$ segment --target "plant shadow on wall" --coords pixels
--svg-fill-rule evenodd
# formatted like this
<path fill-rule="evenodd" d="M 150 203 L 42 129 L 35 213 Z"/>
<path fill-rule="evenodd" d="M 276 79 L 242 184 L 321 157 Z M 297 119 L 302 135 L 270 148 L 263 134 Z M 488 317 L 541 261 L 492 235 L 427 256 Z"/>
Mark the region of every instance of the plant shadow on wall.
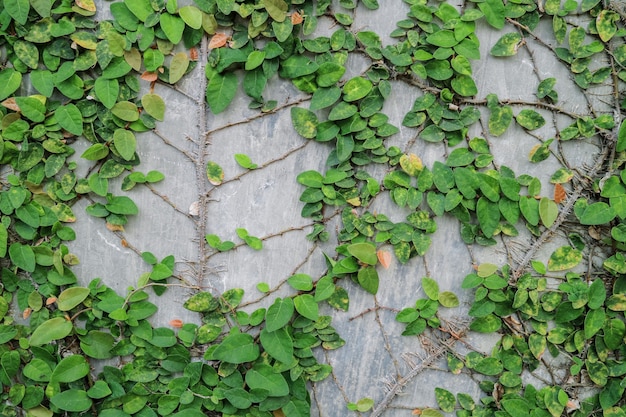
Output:
<path fill-rule="evenodd" d="M 315 383 L 331 377 L 346 400 L 346 409 L 372 415 L 410 413 L 434 417 L 453 412 L 460 416 L 626 416 L 624 347 L 626 299 L 626 176 L 626 123 L 622 123 L 626 74 L 625 15 L 622 3 L 596 0 L 571 1 L 485 0 L 454 6 L 446 2 L 406 1 L 408 14 L 389 35 L 396 41 L 386 47 L 377 33 L 352 27 L 358 13 L 377 13 L 378 1 L 200 0 L 180 8 L 176 1 L 128 0 L 109 4 L 113 19 L 96 22 L 94 1 L 4 0 L 0 5 L 0 32 L 5 60 L 0 71 L 2 188 L 0 192 L 2 276 L 0 304 L 0 415 L 41 417 L 91 415 L 104 417 L 151 416 L 309 416 Z M 207 112 L 220 113 L 230 105 L 240 84 L 259 113 L 242 124 L 288 108 L 295 131 L 306 140 L 325 143 L 329 150 L 324 172 L 310 170 L 294 175 L 301 186 L 302 216 L 312 220 L 305 228 L 311 241 L 336 242 L 335 251 L 326 255 L 326 272 L 317 278 L 297 271 L 274 286 L 257 284 L 267 307 L 244 301 L 241 288 L 214 294 L 202 286 L 207 271 L 199 266 L 194 281 L 178 272 L 173 255 L 161 258 L 121 241 L 151 267 L 123 296 L 96 278 L 83 287 L 71 269 L 79 260 L 65 244 L 74 240 L 75 202 L 88 201 L 86 212 L 121 237 L 129 218 L 140 214 L 131 189 L 145 187 L 185 216 L 158 188 L 165 175 L 157 171 L 141 172 L 138 154 L 140 133 L 154 131 L 165 117 L 166 102 L 155 90 L 175 85 L 194 70 L 203 81 L 199 127 L 205 132 Z M 401 264 L 427 254 L 440 217 L 458 219 L 461 240 L 469 247 L 498 245 L 509 252 L 508 264 L 478 263 L 461 285 L 473 293 L 468 326 L 453 327 L 439 309 L 459 307 L 459 298 L 428 275 L 420 280 L 424 295 L 411 306 L 376 306 L 372 312 L 391 311 L 404 327 L 403 335 L 436 342 L 422 359 L 389 383 L 388 391 L 352 402 L 320 353 L 340 348 L 345 343 L 322 310 L 348 311 L 350 283 L 361 286 L 360 298 L 378 294 L 381 272 L 396 258 Z M 559 100 L 558 79 L 538 77 L 533 101 L 479 96 L 471 67 L 482 60 L 477 33 L 481 27 L 503 32 L 489 54 L 503 60 L 541 50 L 570 72 L 574 87 L 589 99 L 583 111 L 566 109 Z M 163 135 L 161 140 L 193 162 L 199 174 L 199 198 L 190 216 L 196 225 L 201 264 L 214 254 L 244 247 L 262 251 L 265 242 L 292 229 L 259 238 L 240 226 L 237 243 L 207 231 L 206 215 L 213 191 L 227 183 L 222 166 L 210 158 L 210 132 L 194 141 L 194 152 L 184 151 Z M 449 372 L 471 376 L 484 393 L 479 397 L 435 387 L 436 405 L 411 397 L 411 407 L 396 405 L 396 396 L 418 375 L 442 361 Z M 548 178 L 537 178 L 496 163 L 491 149 L 497 137 L 512 129 L 538 141 L 527 153 L 529 162 L 537 165 L 550 158 L 561 164 Z M 158 310 L 151 300 L 175 286 L 193 291 L 183 307 L 198 314 L 198 324 L 172 320 L 169 327 L 154 327 L 149 320 Z M 382 111 L 395 85 L 419 94 L 401 124 L 417 133 L 405 149 L 385 144 L 400 131 Z M 290 81 L 307 98 L 282 105 L 264 97 L 266 84 L 275 77 Z M 410 148 L 416 140 L 445 147 L 446 158 L 427 166 Z M 597 144 L 593 165 L 573 167 L 566 156 L 582 144 Z M 474 349 L 468 340 L 474 333 L 494 333 L 499 341 L 489 353 Z M 287 157 L 259 164 L 245 153 L 232 155 L 245 174 Z M 402 221 L 369 208 L 384 198 L 406 215 Z M 345 65 L 352 54 L 370 63 L 362 74 L 347 78 Z M 333 21 L 331 36 L 317 36 L 317 21 Z M 539 259 L 545 244 L 562 241 L 545 262 Z M 519 233 L 530 239 L 522 254 L 514 248 Z M 554 125 L 548 140 L 538 133 L 550 121 Z M 335 234 L 326 225 L 332 220 L 341 224 Z M 537 35 L 547 22 L 549 40 Z M 274 295 L 280 287 L 290 287 L 289 295 Z M 87 144 L 79 159 L 74 146 Z"/>

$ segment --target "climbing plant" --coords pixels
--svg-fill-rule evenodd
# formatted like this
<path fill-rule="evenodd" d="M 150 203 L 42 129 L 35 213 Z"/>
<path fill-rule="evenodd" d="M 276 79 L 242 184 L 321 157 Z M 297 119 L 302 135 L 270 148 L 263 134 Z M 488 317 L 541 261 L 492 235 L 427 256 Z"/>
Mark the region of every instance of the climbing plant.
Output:
<path fill-rule="evenodd" d="M 0 250 L 2 265 L 0 308 L 0 414 L 7 416 L 276 416 L 310 416 L 312 386 L 334 372 L 319 354 L 345 345 L 325 309 L 349 310 L 348 284 L 355 282 L 365 298 L 378 293 L 383 269 L 427 254 L 441 217 L 456 218 L 465 245 L 495 246 L 526 233 L 531 242 L 522 254 L 509 253 L 508 264 L 476 263 L 461 285 L 473 293 L 468 326 L 453 329 L 443 311 L 462 306 L 458 295 L 440 288 L 436 277 L 426 276 L 419 281 L 424 295 L 411 306 L 390 306 L 406 337 L 437 335 L 446 338 L 427 359 L 393 382 L 383 398 L 346 400 L 346 410 L 382 415 L 403 387 L 437 359 L 445 358 L 448 371 L 473 377 L 484 394 L 480 398 L 435 387 L 436 406 L 423 406 L 416 398 L 413 413 L 433 417 L 453 412 L 460 416 L 624 416 L 626 309 L 626 178 L 623 173 L 626 138 L 624 83 L 626 79 L 625 10 L 620 1 L 498 0 L 468 1 L 459 6 L 444 2 L 405 0 L 408 13 L 389 34 L 395 42 L 385 45 L 377 32 L 352 27 L 356 10 L 378 10 L 377 0 L 200 0 L 182 6 L 174 0 L 128 0 L 109 3 L 110 19 L 97 20 L 94 0 L 5 0 L 0 3 L 0 44 L 3 50 L 0 84 L 1 139 Z M 261 281 L 257 287 L 267 307 L 249 308 L 241 288 L 217 292 L 180 274 L 175 258 L 135 249 L 149 268 L 123 295 L 98 278 L 88 281 L 71 270 L 80 260 L 67 246 L 76 239 L 77 201 L 88 201 L 85 214 L 101 220 L 111 232 L 120 233 L 139 212 L 132 190 L 143 186 L 155 193 L 165 174 L 156 170 L 142 171 L 139 155 L 142 132 L 157 132 L 168 108 L 157 87 L 176 85 L 200 70 L 203 90 L 201 118 L 227 110 L 241 87 L 260 116 L 288 108 L 295 133 L 328 149 L 325 170 L 296 173 L 309 241 L 334 243 L 325 256 L 326 272 L 316 277 L 297 271 L 275 287 Z M 531 43 L 548 51 L 569 71 L 577 88 L 589 98 L 601 90 L 605 102 L 588 101 L 586 111 L 566 110 L 559 101 L 559 79 L 538 77 L 534 101 L 513 100 L 478 91 L 472 64 L 482 60 L 478 28 L 503 31 L 488 53 L 498 59 L 513 59 Z M 235 243 L 206 229 L 210 193 L 226 183 L 224 168 L 207 152 L 208 137 L 202 137 L 197 156 L 187 155 L 202 173 L 199 200 L 185 213 L 197 221 L 202 252 L 228 252 L 243 246 L 262 251 L 266 240 L 239 226 Z M 495 161 L 492 142 L 514 128 L 538 140 L 526 155 L 532 165 L 553 157 L 562 165 L 548 180 L 521 173 Z M 387 142 L 401 131 L 383 111 L 397 84 L 420 93 L 402 119 L 402 128 L 415 131 L 414 141 L 445 145 L 445 158 L 427 165 L 419 155 Z M 155 327 L 149 319 L 158 311 L 154 299 L 175 286 L 190 291 L 183 307 L 198 314 L 196 323 L 173 319 L 167 327 Z M 496 333 L 499 340 L 489 353 L 471 348 L 461 355 L 453 347 L 470 333 Z M 269 97 L 268 83 L 276 78 L 289 82 L 305 98 L 283 106 Z M 562 150 L 586 143 L 599 145 L 590 167 L 573 167 Z M 538 133 L 549 117 L 568 120 L 547 139 Z M 362 73 L 348 77 L 347 62 L 354 55 L 369 63 Z M 404 217 L 378 212 L 372 206 L 378 200 L 388 199 Z M 238 152 L 233 159 L 246 172 L 264 167 Z M 552 239 L 562 241 L 545 262 L 538 255 Z M 317 36 L 320 20 L 332 20 L 330 35 Z M 547 21 L 554 44 L 536 34 Z M 333 218 L 339 223 L 336 235 L 327 225 Z M 275 294 L 283 284 L 291 290 Z"/>

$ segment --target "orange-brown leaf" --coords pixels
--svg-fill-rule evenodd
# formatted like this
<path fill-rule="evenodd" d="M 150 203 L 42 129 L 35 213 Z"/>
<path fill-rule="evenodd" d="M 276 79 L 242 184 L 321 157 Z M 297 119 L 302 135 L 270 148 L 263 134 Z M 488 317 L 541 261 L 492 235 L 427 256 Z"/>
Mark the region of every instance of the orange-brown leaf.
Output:
<path fill-rule="evenodd" d="M 144 80 L 149 82 L 153 82 L 157 80 L 158 79 L 158 75 L 156 72 L 152 72 L 146 71 L 141 74 L 140 78 Z"/>
<path fill-rule="evenodd" d="M 28 319 L 30 316 L 32 312 L 32 309 L 29 307 L 25 309 L 23 313 L 23 319 Z"/>
<path fill-rule="evenodd" d="M 121 239 L 121 245 L 126 248 L 130 247 L 129 246 L 128 241 L 127 243 L 126 239 Z"/>
<path fill-rule="evenodd" d="M 20 107 L 17 104 L 14 97 L 10 97 L 0 103 L 3 106 L 11 110 L 18 112 L 20 111 Z"/>
<path fill-rule="evenodd" d="M 198 59 L 198 52 L 197 48 L 193 47 L 191 47 L 189 52 L 190 54 L 190 60 L 193 61 L 197 61 Z"/>
<path fill-rule="evenodd" d="M 169 323 L 170 326 L 176 328 L 181 328 L 183 325 L 183 321 L 179 319 L 171 319 Z"/>
<path fill-rule="evenodd" d="M 211 39 L 208 46 L 211 49 L 219 48 L 225 46 L 230 37 L 227 35 L 223 33 L 216 33 Z"/>
<path fill-rule="evenodd" d="M 388 269 L 390 265 L 391 261 L 391 254 L 387 251 L 381 249 L 377 251 L 377 257 L 382 266 L 386 269 Z"/>
<path fill-rule="evenodd" d="M 556 183 L 555 185 L 554 192 L 554 202 L 558 204 L 562 203 L 566 198 L 567 196 L 565 189 L 560 183 Z"/>
<path fill-rule="evenodd" d="M 55 303 L 57 301 L 57 297 L 50 297 L 46 299 L 46 306 L 48 306 Z"/>
<path fill-rule="evenodd" d="M 292 13 L 291 17 L 291 21 L 293 25 L 296 25 L 302 23 L 304 19 L 302 15 L 298 12 L 296 11 Z"/>

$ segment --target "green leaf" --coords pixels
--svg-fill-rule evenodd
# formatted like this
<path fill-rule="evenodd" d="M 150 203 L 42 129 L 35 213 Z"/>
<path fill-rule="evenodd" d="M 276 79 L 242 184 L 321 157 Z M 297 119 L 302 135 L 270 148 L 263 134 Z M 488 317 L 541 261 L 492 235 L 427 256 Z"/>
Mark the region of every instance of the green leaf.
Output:
<path fill-rule="evenodd" d="M 318 319 L 319 315 L 319 307 L 313 296 L 309 294 L 301 294 L 303 295 L 296 296 L 293 301 L 296 311 L 302 316 L 314 321 Z"/>
<path fill-rule="evenodd" d="M 134 202 L 128 197 L 124 196 L 114 196 L 109 199 L 109 202 L 104 206 L 108 211 L 115 214 L 126 215 L 134 215 L 138 214 L 138 208 Z"/>
<path fill-rule="evenodd" d="M 519 398 L 508 398 L 502 400 L 501 404 L 505 411 L 512 417 L 526 417 L 532 414 L 530 412 L 530 407 L 528 403 L 525 399 Z"/>
<path fill-rule="evenodd" d="M 93 161 L 98 160 L 105 158 L 109 154 L 110 150 L 107 146 L 101 143 L 95 143 L 85 150 L 81 156 L 82 158 Z M 100 176 L 95 173 L 89 178 L 96 176 L 99 180 Z M 97 194 L 105 196 L 103 194 L 96 191 L 95 187 L 92 187 Z"/>
<path fill-rule="evenodd" d="M 378 261 L 376 253 L 376 249 L 375 245 L 365 242 L 348 245 L 347 249 L 350 254 L 356 258 L 361 262 L 370 265 L 375 265 Z"/>
<path fill-rule="evenodd" d="M 5 225 L 1 223 L 0 224 L 0 258 L 5 258 L 7 253 L 8 243 L 8 231 Z"/>
<path fill-rule="evenodd" d="M 9 254 L 10 258 L 14 265 L 25 271 L 30 272 L 34 272 L 36 264 L 35 254 L 33 250 L 30 246 L 21 244 L 17 242 L 10 244 L 9 250 Z"/>
<path fill-rule="evenodd" d="M 352 136 L 343 136 L 341 135 L 337 137 L 337 159 L 342 162 L 347 161 L 351 157 L 355 147 L 355 143 Z"/>
<path fill-rule="evenodd" d="M 315 73 L 320 66 L 309 58 L 303 55 L 299 55 L 293 54 L 280 65 L 279 74 L 282 78 L 292 79 Z"/>
<path fill-rule="evenodd" d="M 541 127 L 545 124 L 545 119 L 537 112 L 533 110 L 528 109 L 524 109 L 516 116 L 516 120 L 518 124 L 528 130 L 534 130 Z"/>
<path fill-rule="evenodd" d="M 511 32 L 502 36 L 490 50 L 490 55 L 499 57 L 512 56 L 516 54 L 522 40 L 522 36 L 517 32 Z"/>
<path fill-rule="evenodd" d="M 228 363 L 239 364 L 247 362 L 252 362 L 258 358 L 260 353 L 258 344 L 256 343 L 251 335 L 243 333 L 233 333 L 224 338 L 224 339 L 213 352 L 212 357 L 215 360 L 220 360 Z"/>
<path fill-rule="evenodd" d="M 312 112 L 306 109 L 298 107 L 291 107 L 291 117 L 293 126 L 297 133 L 303 137 L 309 139 L 315 138 L 317 134 L 318 119 L 316 115 Z"/>
<path fill-rule="evenodd" d="M 75 105 L 70 103 L 66 105 L 60 106 L 55 110 L 55 116 L 57 121 L 62 128 L 71 133 L 77 136 L 82 135 L 83 131 L 83 119 L 82 115 L 80 111 Z"/>
<path fill-rule="evenodd" d="M 271 306 L 267 309 L 266 316 L 266 331 L 272 332 L 282 328 L 291 320 L 294 312 L 294 301 L 290 298 L 280 299 L 282 298 L 277 298 Z"/>
<path fill-rule="evenodd" d="M 273 20 L 279 22 L 283 22 L 286 17 L 288 8 L 288 4 L 283 0 L 263 0 L 263 4 L 267 12 Z"/>
<path fill-rule="evenodd" d="M 606 316 L 605 310 L 601 308 L 591 310 L 586 314 L 584 322 L 584 331 L 585 339 L 591 339 L 598 331 L 604 327 Z"/>
<path fill-rule="evenodd" d="M 169 83 L 174 84 L 180 80 L 184 76 L 187 71 L 189 67 L 189 59 L 188 55 L 184 52 L 177 52 L 172 58 L 170 62 L 169 75 Z M 162 120 L 164 119 L 155 117 L 158 120 Z"/>
<path fill-rule="evenodd" d="M 281 328 L 268 333 L 267 328 L 261 331 L 260 336 L 260 340 L 264 350 L 275 359 L 284 363 L 285 364 L 291 364 L 294 358 L 293 355 L 294 349 L 293 342 L 286 328 Z M 287 395 L 285 394 L 275 394 L 278 395 Z"/>
<path fill-rule="evenodd" d="M 238 82 L 235 74 L 231 72 L 228 72 L 224 74 L 215 74 L 209 79 L 209 83 L 206 89 L 206 99 L 213 114 L 218 114 L 225 110 L 234 98 L 236 94 Z"/>
<path fill-rule="evenodd" d="M 128 8 L 140 21 L 145 22 L 150 15 L 154 13 L 154 11 L 150 3 L 150 1 L 146 0 L 124 0 L 124 3 Z"/>
<path fill-rule="evenodd" d="M 489 130 L 493 136 L 500 136 L 506 131 L 510 124 L 513 118 L 513 112 L 511 107 L 507 106 L 498 106 L 496 107 L 490 108 L 490 115 L 488 124 Z"/>
<path fill-rule="evenodd" d="M 343 101 L 350 102 L 358 100 L 363 98 L 372 91 L 373 85 L 371 81 L 365 78 L 361 77 L 356 77 L 351 79 L 344 85 L 342 90 L 344 94 Z"/>
<path fill-rule="evenodd" d="M 520 197 L 519 202 L 519 207 L 522 214 L 528 223 L 534 226 L 537 226 L 539 222 L 539 202 L 535 199 L 531 197 Z"/>
<path fill-rule="evenodd" d="M 13 45 L 14 52 L 25 65 L 32 69 L 37 69 L 39 64 L 39 50 L 33 43 L 20 40 L 16 40 Z M 17 1 L 15 0 L 6 0 L 9 1 Z M 22 0 L 16 0 L 20 2 L 24 0 Z"/>
<path fill-rule="evenodd" d="M 92 330 L 85 336 L 81 337 L 80 347 L 85 354 L 90 357 L 96 359 L 110 359 L 113 355 L 112 350 L 113 346 L 116 342 L 116 340 L 110 333 Z M 91 398 L 95 398 L 90 392 L 89 394 Z"/>
<path fill-rule="evenodd" d="M 482 233 L 488 238 L 492 237 L 498 227 L 500 219 L 500 210 L 498 204 L 491 201 L 485 197 L 481 197 L 478 201 L 476 207 L 476 213 Z"/>
<path fill-rule="evenodd" d="M 211 293 L 207 292 L 199 292 L 186 300 L 183 306 L 187 309 L 191 311 L 198 312 L 209 312 L 215 310 L 219 307 L 219 300 L 212 295 Z"/>
<path fill-rule="evenodd" d="M 141 100 L 142 106 L 145 112 L 157 120 L 163 121 L 165 112 L 165 103 L 162 98 L 158 95 L 154 94 L 145 94 Z M 170 73 L 170 79 L 171 77 L 171 71 Z"/>
<path fill-rule="evenodd" d="M 623 343 L 623 339 L 626 334 L 626 324 L 622 321 L 618 319 L 611 319 L 607 320 L 603 328 L 604 336 L 604 341 L 607 347 L 612 350 L 617 348 Z"/>
<path fill-rule="evenodd" d="M 88 375 L 90 371 L 90 366 L 86 359 L 82 355 L 74 354 L 63 358 L 55 367 L 50 378 L 50 383 L 68 383 L 76 381 Z"/>
<path fill-rule="evenodd" d="M 554 223 L 558 215 L 558 205 L 552 200 L 546 197 L 542 197 L 539 202 L 539 215 L 542 222 L 546 228 L 550 228 Z"/>
<path fill-rule="evenodd" d="M 4 7 L 8 14 L 17 22 L 21 25 L 25 25 L 28 19 L 30 8 L 30 4 L 28 0 L 3 0 Z"/>
<path fill-rule="evenodd" d="M 582 259 L 582 252 L 569 246 L 564 246 L 559 248 L 552 253 L 548 262 L 548 271 L 561 271 L 572 268 L 579 264 Z"/>
<path fill-rule="evenodd" d="M 21 86 L 22 76 L 20 72 L 16 71 L 12 68 L 6 68 L 0 71 L 0 100 L 3 100 L 10 96 Z"/>
<path fill-rule="evenodd" d="M 441 410 L 448 413 L 453 412 L 456 405 L 456 400 L 455 396 L 451 392 L 446 390 L 442 388 L 436 387 L 435 390 L 435 397 L 438 405 Z"/>
<path fill-rule="evenodd" d="M 60 311 L 68 311 L 75 307 L 81 303 L 87 298 L 90 293 L 90 289 L 83 287 L 70 287 L 60 293 L 57 300 L 57 305 Z"/>
<path fill-rule="evenodd" d="M 325 62 L 321 64 L 317 70 L 316 74 L 316 81 L 319 87 L 330 87 L 335 85 L 342 77 L 346 73 L 346 68 L 338 63 L 332 62 Z"/>
<path fill-rule="evenodd" d="M 444 48 L 449 48 L 455 46 L 460 42 L 456 38 L 453 31 L 444 29 L 432 33 L 426 37 L 426 41 L 432 45 Z"/>
<path fill-rule="evenodd" d="M 483 12 L 486 20 L 488 24 L 497 29 L 501 29 L 504 27 L 505 19 L 505 8 L 502 0 L 487 0 L 478 4 L 479 9 Z"/>
<path fill-rule="evenodd" d="M 131 131 L 124 129 L 115 129 L 113 136 L 113 141 L 115 148 L 122 157 L 127 161 L 132 160 L 135 154 L 137 144 L 135 136 Z"/>
<path fill-rule="evenodd" d="M 210 183 L 216 186 L 222 183 L 224 177 L 224 173 L 221 167 L 217 163 L 210 161 L 207 165 L 206 170 L 206 174 L 208 179 Z"/>
<path fill-rule="evenodd" d="M 63 391 L 53 396 L 50 400 L 52 404 L 62 410 L 72 412 L 82 412 L 88 410 L 92 405 L 92 401 L 88 396 L 86 391 L 77 389 L 68 389 L 70 390 Z"/>
<path fill-rule="evenodd" d="M 491 333 L 495 332 L 501 328 L 502 323 L 500 319 L 496 316 L 492 314 L 483 317 L 479 317 L 474 319 L 470 326 L 470 330 L 475 331 L 481 333 Z"/>
<path fill-rule="evenodd" d="M 132 122 L 139 120 L 139 111 L 137 107 L 134 103 L 127 101 L 120 101 L 115 104 L 111 109 L 112 113 L 123 121 Z"/>
<path fill-rule="evenodd" d="M 461 74 L 452 79 L 451 84 L 453 90 L 461 96 L 468 97 L 476 95 L 478 91 L 475 83 L 471 76 L 467 75 Z"/>
<path fill-rule="evenodd" d="M 420 417 L 444 417 L 444 416 L 440 411 L 430 408 L 425 408 L 427 409 L 423 409 L 420 415 L 422 416 Z"/>
<path fill-rule="evenodd" d="M 616 151 L 621 152 L 625 150 L 626 150 L 626 120 L 621 123 L 618 133 L 618 138 L 616 146 Z M 0 77 L 1 75 L 3 73 L 0 73 Z M 1 89 L 1 85 L 0 83 L 0 87 Z M 2 95 L 1 93 L 0 96 Z"/>
<path fill-rule="evenodd" d="M 73 329 L 72 322 L 63 317 L 55 317 L 44 322 L 37 327 L 33 332 L 30 338 L 30 346 L 39 346 L 48 344 L 52 341 L 64 338 L 70 334 Z"/>
<path fill-rule="evenodd" d="M 111 109 L 115 104 L 117 100 L 120 90 L 119 83 L 117 79 L 107 79 L 102 77 L 98 77 L 95 81 L 94 86 L 95 95 L 102 103 L 107 109 Z"/>
<path fill-rule="evenodd" d="M 245 380 L 250 389 L 260 389 L 268 391 L 268 395 L 272 397 L 278 397 L 287 395 L 289 392 L 289 386 L 284 378 L 280 373 L 276 373 L 269 365 L 263 364 L 255 364 L 255 366 L 246 372 Z"/>
<path fill-rule="evenodd" d="M 377 272 L 375 268 L 371 266 L 366 267 L 362 267 L 358 272 L 357 276 L 359 284 L 363 288 L 368 292 L 375 295 L 377 293 L 379 285 L 379 277 Z"/>
<path fill-rule="evenodd" d="M 201 10 L 194 6 L 189 5 L 182 7 L 178 10 L 179 15 L 186 24 L 193 29 L 199 29 L 202 27 L 202 23 L 203 15 Z"/>
<path fill-rule="evenodd" d="M 616 214 L 614 209 L 606 203 L 602 202 L 597 202 L 587 206 L 579 217 L 581 224 L 586 225 L 600 225 L 608 223 L 615 218 Z"/>
<path fill-rule="evenodd" d="M 160 14 L 159 20 L 161 29 L 162 29 L 168 40 L 174 44 L 180 43 L 185 27 L 185 23 L 179 16 L 173 15 L 165 12 Z"/>
<path fill-rule="evenodd" d="M 423 277 L 421 282 L 422 288 L 429 299 L 436 301 L 439 299 L 439 288 L 438 284 L 434 279 L 427 277 Z"/>
<path fill-rule="evenodd" d="M 449 308 L 453 308 L 458 307 L 460 303 L 458 297 L 453 293 L 449 291 L 444 291 L 439 294 L 438 300 L 440 304 L 444 307 Z"/>
<path fill-rule="evenodd" d="M 620 15 L 612 10 L 601 10 L 596 19 L 596 28 L 598 32 L 599 37 L 603 42 L 607 42 L 616 34 L 618 29 L 616 23 L 620 21 Z"/>
<path fill-rule="evenodd" d="M 257 164 L 253 163 L 249 156 L 245 154 L 235 154 L 234 157 L 237 163 L 242 167 L 246 169 L 252 170 L 257 168 L 258 166 Z"/>

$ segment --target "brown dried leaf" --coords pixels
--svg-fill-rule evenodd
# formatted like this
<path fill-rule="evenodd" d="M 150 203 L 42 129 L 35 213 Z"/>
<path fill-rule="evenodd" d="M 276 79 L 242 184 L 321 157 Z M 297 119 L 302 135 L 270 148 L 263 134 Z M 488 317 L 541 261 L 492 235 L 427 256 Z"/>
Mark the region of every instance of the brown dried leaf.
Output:
<path fill-rule="evenodd" d="M 557 183 L 556 185 L 555 183 L 554 194 L 554 202 L 558 204 L 562 203 L 566 198 L 567 196 L 565 188 L 559 183 Z"/>
<path fill-rule="evenodd" d="M 182 328 L 183 324 L 183 321 L 179 319 L 173 319 L 169 321 L 169 325 L 172 327 L 177 328 Z"/>
<path fill-rule="evenodd" d="M 291 21 L 293 25 L 296 25 L 302 23 L 304 19 L 302 15 L 297 11 L 296 11 L 292 13 L 291 17 Z"/>
<path fill-rule="evenodd" d="M 198 59 L 198 52 L 197 48 L 193 47 L 189 49 L 190 59 L 192 61 L 197 61 Z"/>
<path fill-rule="evenodd" d="M 57 297 L 50 297 L 48 298 L 47 298 L 45 303 L 47 307 L 48 306 L 55 303 L 57 301 Z"/>
<path fill-rule="evenodd" d="M 388 269 L 390 265 L 391 261 L 391 254 L 387 251 L 381 249 L 377 251 L 377 257 L 381 265 L 386 269 Z"/>
<path fill-rule="evenodd" d="M 0 103 L 3 106 L 11 110 L 18 112 L 20 112 L 20 107 L 16 104 L 15 99 L 14 97 L 10 97 Z"/>
<path fill-rule="evenodd" d="M 25 319 L 25 320 L 29 318 L 33 310 L 29 307 L 25 309 L 23 313 L 23 319 Z"/>
<path fill-rule="evenodd" d="M 230 38 L 231 37 L 223 33 L 216 33 L 211 39 L 208 46 L 211 49 L 219 48 L 225 46 Z"/>
<path fill-rule="evenodd" d="M 146 71 L 141 74 L 140 78 L 146 81 L 151 82 L 155 82 L 158 78 L 158 74 L 155 72 L 150 72 Z"/>

